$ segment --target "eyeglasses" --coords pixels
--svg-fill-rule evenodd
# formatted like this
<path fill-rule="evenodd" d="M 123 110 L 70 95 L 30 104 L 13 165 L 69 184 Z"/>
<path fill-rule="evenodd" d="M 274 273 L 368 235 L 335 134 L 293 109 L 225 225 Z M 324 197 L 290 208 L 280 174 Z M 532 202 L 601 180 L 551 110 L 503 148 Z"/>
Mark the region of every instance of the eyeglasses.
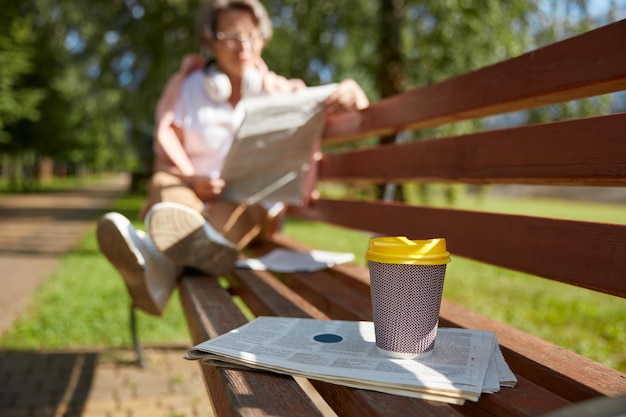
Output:
<path fill-rule="evenodd" d="M 223 42 L 225 47 L 231 50 L 235 50 L 241 46 L 245 43 L 249 44 L 254 49 L 260 47 L 265 38 L 264 36 L 258 33 L 254 34 L 229 34 L 222 32 L 217 32 L 215 36 L 217 40 Z"/>

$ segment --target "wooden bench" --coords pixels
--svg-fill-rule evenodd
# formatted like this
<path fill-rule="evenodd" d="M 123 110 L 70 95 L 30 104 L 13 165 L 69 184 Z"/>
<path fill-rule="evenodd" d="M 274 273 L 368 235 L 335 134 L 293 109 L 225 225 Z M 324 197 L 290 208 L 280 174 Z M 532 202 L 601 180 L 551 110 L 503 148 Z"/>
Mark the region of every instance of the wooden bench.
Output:
<path fill-rule="evenodd" d="M 295 416 L 323 415 L 328 406 L 341 416 L 537 416 L 594 398 L 626 395 L 626 375 L 546 341 L 444 300 L 442 305 L 440 325 L 495 331 L 506 359 L 519 381 L 516 387 L 458 406 L 367 391 L 266 373 L 201 366 L 216 415 L 272 415 Z M 409 143 L 399 143 L 325 155 L 319 167 L 319 181 L 376 183 L 435 182 L 478 184 L 520 184 L 626 186 L 626 113 L 519 127 Z M 446 237 L 451 254 L 626 298 L 626 226 L 621 225 L 427 207 L 375 200 L 322 199 L 309 208 L 291 207 L 289 215 L 382 235 L 405 235 L 413 238 Z M 366 110 L 329 120 L 324 143 L 337 143 L 425 128 L 618 91 L 626 88 L 626 21 L 622 21 L 488 67 L 377 102 Z M 367 268 L 349 264 L 313 273 L 277 274 L 238 269 L 228 278 L 228 290 L 213 277 L 185 275 L 180 283 L 180 295 L 195 344 L 222 334 L 249 321 L 232 300 L 236 294 L 254 314 L 325 319 L 372 320 Z M 277 246 L 303 250 L 309 247 L 280 234 L 271 242 L 250 248 L 246 255 L 257 256 Z"/>

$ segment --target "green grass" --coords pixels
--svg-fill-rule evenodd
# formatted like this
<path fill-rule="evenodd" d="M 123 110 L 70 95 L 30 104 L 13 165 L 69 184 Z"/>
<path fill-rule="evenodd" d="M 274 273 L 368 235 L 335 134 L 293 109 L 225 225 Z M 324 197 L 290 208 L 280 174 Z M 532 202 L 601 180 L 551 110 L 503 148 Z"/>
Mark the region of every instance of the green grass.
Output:
<path fill-rule="evenodd" d="M 94 230 L 85 237 L 77 249 L 64 257 L 59 268 L 37 293 L 30 309 L 9 331 L 0 338 L 0 348 L 58 348 L 88 346 L 130 346 L 129 315 L 130 299 L 122 279 L 113 267 L 100 253 L 96 243 Z M 138 318 L 140 339 L 142 343 L 153 344 L 189 343 L 190 338 L 176 291 L 162 317 L 155 317 L 139 311 Z M 134 219 L 142 202 L 140 197 L 127 196 L 119 200 L 115 209 Z M 143 227 L 141 222 L 135 222 L 136 226 Z"/>
<path fill-rule="evenodd" d="M 479 312 L 564 346 L 626 373 L 626 300 L 459 258 L 455 256 L 449 265 L 444 290 L 445 297 Z M 129 346 L 131 342 L 128 330 L 128 306 L 130 301 L 121 278 L 98 251 L 94 235 L 90 232 L 77 250 L 64 258 L 61 266 L 37 294 L 32 308 L 12 329 L 0 338 L 0 348 L 27 348 L 97 346 Z M 460 208 L 529 214 L 622 223 L 626 223 L 626 210 L 621 206 L 550 200 L 486 199 L 465 198 L 459 204 Z M 290 220 L 285 226 L 285 233 L 316 247 L 332 250 L 355 252 L 358 263 L 365 265 L 364 254 L 368 241 L 368 235 L 326 225 Z M 176 342 L 189 343 L 189 337 L 176 293 L 162 318 L 139 314 L 139 331 L 142 342 L 159 344 Z M 142 202 L 140 197 L 129 196 L 119 200 L 115 209 L 131 218 L 135 216 Z"/>
<path fill-rule="evenodd" d="M 471 309 L 558 344 L 617 369 L 626 371 L 626 353 L 623 348 L 626 344 L 626 300 L 611 296 L 499 268 L 486 266 L 477 262 L 457 257 L 449 266 L 443 296 Z"/>
<path fill-rule="evenodd" d="M 88 176 L 79 176 L 57 177 L 52 178 L 46 181 L 28 180 L 20 181 L 16 183 L 12 183 L 5 178 L 0 178 L 0 194 L 17 193 L 43 193 L 65 191 L 73 190 L 77 188 L 84 187 L 99 181 L 103 178 L 112 174 L 92 174 Z"/>

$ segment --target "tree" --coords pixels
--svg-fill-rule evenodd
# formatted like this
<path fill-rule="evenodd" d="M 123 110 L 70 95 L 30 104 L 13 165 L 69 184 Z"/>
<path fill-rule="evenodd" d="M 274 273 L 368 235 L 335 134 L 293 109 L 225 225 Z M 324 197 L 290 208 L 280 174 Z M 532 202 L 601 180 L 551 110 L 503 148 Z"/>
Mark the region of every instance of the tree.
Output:
<path fill-rule="evenodd" d="M 16 3 L 10 3 L 0 8 L 0 19 L 3 23 L 0 33 L 0 142 L 5 150 L 12 139 L 6 130 L 6 126 L 22 119 L 35 120 L 40 116 L 38 105 L 44 97 L 44 93 L 41 89 L 20 85 L 22 78 L 33 70 L 36 51 L 34 31 L 32 21 L 32 16 L 28 13 L 22 13 L 23 8 Z"/>
<path fill-rule="evenodd" d="M 4 23 L 0 29 L 0 150 L 2 157 L 0 161 L 0 173 L 11 180 L 10 184 L 16 184 L 21 181 L 24 173 L 24 161 L 29 156 L 19 153 L 17 158 L 9 158 L 9 153 L 16 153 L 20 147 L 20 143 L 10 132 L 10 126 L 22 120 L 36 121 L 41 115 L 39 105 L 45 96 L 44 90 L 22 83 L 35 66 L 34 61 L 36 55 L 35 40 L 32 16 L 22 4 L 13 2 L 5 5 L 0 10 L 0 20 Z"/>
<path fill-rule="evenodd" d="M 195 2 L 168 0 L 149 2 L 144 6 L 135 0 L 116 1 L 34 0 L 22 4 L 18 16 L 29 16 L 30 27 L 18 21 L 15 26 L 24 30 L 31 27 L 30 45 L 37 45 L 37 49 L 15 44 L 13 53 L 19 53 L 28 66 L 1 67 L 0 71 L 20 69 L 19 77 L 2 77 L 13 82 L 7 87 L 14 96 L 2 95 L 0 99 L 0 126 L 5 134 L 5 146 L 1 149 L 15 161 L 21 154 L 29 154 L 30 164 L 42 157 L 51 157 L 72 167 L 89 166 L 96 169 L 133 167 L 139 164 L 150 165 L 150 147 L 154 104 L 167 77 L 174 72 L 182 54 L 192 49 L 183 46 L 193 44 L 192 36 L 181 31 L 181 27 L 192 29 L 190 11 L 195 10 Z M 31 102 L 16 94 L 30 91 L 40 92 L 39 101 L 29 108 L 25 105 Z M 5 101 L 11 117 L 7 117 L 2 106 Z M 12 56 L 5 59 L 20 63 Z M 16 102 L 23 103 L 23 109 L 17 106 Z"/>
<path fill-rule="evenodd" d="M 47 156 L 73 164 L 83 164 L 96 168 L 118 168 L 147 169 L 150 165 L 154 105 L 168 77 L 175 72 L 184 54 L 199 51 L 194 34 L 193 19 L 198 0 L 93 0 L 86 2 L 75 0 L 32 0 L 5 5 L 0 13 L 5 24 L 0 35 L 0 148 L 4 154 L 31 153 L 34 157 Z M 577 20 L 561 32 L 573 34 L 595 23 L 579 18 L 586 15 L 588 1 L 518 0 L 342 0 L 265 0 L 275 25 L 275 35 L 264 55 L 270 67 L 284 76 L 303 78 L 310 86 L 349 78 L 357 79 L 372 101 L 411 88 L 430 84 L 520 54 L 536 45 L 533 35 L 538 34 L 541 43 L 556 40 L 559 23 L 546 17 L 564 3 L 566 8 L 556 14 L 564 21 Z M 448 125 L 437 131 L 419 132 L 409 140 L 462 133 L 473 129 L 479 121 Z M 594 102 L 570 105 L 561 114 L 587 112 Z"/>
<path fill-rule="evenodd" d="M 534 15 L 536 30 L 533 37 L 533 47 L 538 48 L 587 31 L 607 23 L 615 18 L 616 7 L 615 2 L 611 2 L 608 16 L 600 16 L 594 19 L 591 15 L 591 1 L 585 0 L 556 1 L 552 0 L 544 2 L 544 8 Z M 526 115 L 524 122 L 529 123 L 538 123 L 556 120 L 570 119 L 576 117 L 585 117 L 600 114 L 605 114 L 611 111 L 611 98 L 609 94 L 604 96 L 572 101 L 555 105 L 546 106 L 530 110 Z"/>

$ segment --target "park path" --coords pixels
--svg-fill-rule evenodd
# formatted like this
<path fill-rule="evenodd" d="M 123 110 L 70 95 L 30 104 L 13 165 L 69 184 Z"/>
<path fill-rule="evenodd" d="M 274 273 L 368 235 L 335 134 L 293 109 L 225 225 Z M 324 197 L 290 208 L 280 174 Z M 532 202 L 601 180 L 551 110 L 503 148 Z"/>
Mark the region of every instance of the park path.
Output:
<path fill-rule="evenodd" d="M 94 227 L 94 223 L 97 218 L 112 207 L 118 197 L 122 195 L 127 187 L 127 176 L 120 175 L 86 188 L 61 192 L 0 195 L 0 281 L 2 285 L 0 292 L 0 334 L 8 329 L 30 303 L 32 294 L 58 266 L 63 255 L 75 248 L 86 233 Z"/>
<path fill-rule="evenodd" d="M 137 367 L 132 349 L 81 349 L 66 351 L 48 350 L 26 351 L 0 351 L 0 417 L 69 417 L 73 416 L 90 417 L 140 417 L 208 417 L 212 416 L 198 364 L 182 360 L 186 346 L 145 346 L 147 367 Z M 94 185 L 64 192 L 0 195 L 0 336 L 26 311 L 35 292 L 57 268 L 63 255 L 76 247 L 87 232 L 91 231 L 98 217 L 110 209 L 118 198 L 128 189 L 128 177 L 121 174 Z"/>

